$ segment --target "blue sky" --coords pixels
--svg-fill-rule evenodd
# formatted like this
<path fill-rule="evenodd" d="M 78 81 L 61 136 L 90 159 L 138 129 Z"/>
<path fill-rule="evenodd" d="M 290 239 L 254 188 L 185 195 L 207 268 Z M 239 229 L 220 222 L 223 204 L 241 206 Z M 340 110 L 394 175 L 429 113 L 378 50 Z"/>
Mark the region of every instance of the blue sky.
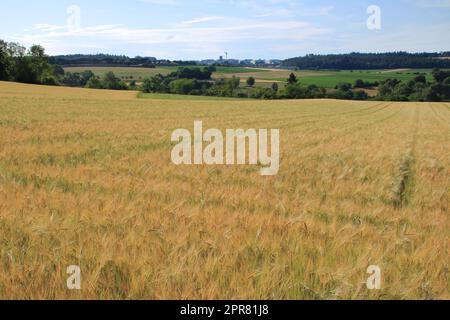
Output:
<path fill-rule="evenodd" d="M 338 1 L 320 0 L 131 0 L 124 1 L 90 0 L 43 0 L 37 1 L 3 0 L 0 18 L 0 38 L 9 41 L 16 41 L 28 46 L 36 43 L 45 46 L 49 54 L 91 53 L 104 53 L 149 56 L 171 59 L 197 59 L 216 58 L 228 51 L 230 58 L 286 58 L 313 53 L 326 53 L 404 51 L 420 52 L 425 51 L 450 51 L 450 0 L 342 0 Z M 381 10 L 381 30 L 368 30 L 366 21 L 370 17 L 366 9 L 371 5 L 377 5 Z M 67 10 L 74 5 L 80 9 L 79 20 L 76 8 Z"/>

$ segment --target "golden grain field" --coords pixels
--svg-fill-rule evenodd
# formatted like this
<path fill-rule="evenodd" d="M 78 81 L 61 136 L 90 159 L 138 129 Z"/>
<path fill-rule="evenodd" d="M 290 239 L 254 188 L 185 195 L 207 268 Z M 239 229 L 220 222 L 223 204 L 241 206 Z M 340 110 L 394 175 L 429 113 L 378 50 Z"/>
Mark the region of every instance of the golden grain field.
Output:
<path fill-rule="evenodd" d="M 117 92 L 33 86 L 0 82 L 0 299 L 407 299 L 450 299 L 449 245 L 450 225 L 450 104 L 371 102 L 321 100 L 286 101 L 180 100 L 136 99 L 136 92 Z M 278 128 L 281 133 L 281 164 L 278 176 L 262 177 L 257 166 L 174 166 L 171 162 L 171 133 L 178 128 L 192 129 L 194 120 L 201 120 L 208 128 Z M 382 290 L 366 289 L 367 267 L 378 264 L 382 271 Z M 67 290 L 68 265 L 80 265 L 82 272 L 82 290 Z"/>

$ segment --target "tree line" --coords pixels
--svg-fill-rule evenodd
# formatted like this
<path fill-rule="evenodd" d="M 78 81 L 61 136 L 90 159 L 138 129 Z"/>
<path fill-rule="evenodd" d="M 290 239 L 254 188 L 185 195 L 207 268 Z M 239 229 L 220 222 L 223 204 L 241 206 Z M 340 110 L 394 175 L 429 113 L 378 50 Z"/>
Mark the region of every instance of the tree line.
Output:
<path fill-rule="evenodd" d="M 409 81 L 400 81 L 396 79 L 389 79 L 382 82 L 378 88 L 378 94 L 377 98 L 380 100 L 395 101 L 430 101 L 434 102 L 445 101 L 450 101 L 450 71 L 444 71 L 437 68 L 433 70 L 432 74 L 435 81 L 432 83 L 427 82 L 426 76 L 420 75 L 413 80 Z"/>
<path fill-rule="evenodd" d="M 16 43 L 10 43 L 0 40 L 0 80 L 5 81 L 12 81 L 31 84 L 54 85 L 60 85 L 74 87 L 85 87 L 89 88 L 118 90 L 137 89 L 135 82 L 132 81 L 128 84 L 118 78 L 110 71 L 102 77 L 97 77 L 90 69 L 80 73 L 75 73 L 65 72 L 61 66 L 50 63 L 51 59 L 45 52 L 45 50 L 42 46 L 34 45 L 28 49 Z"/>
<path fill-rule="evenodd" d="M 67 66 L 92 67 L 137 67 L 154 68 L 157 66 L 190 66 L 198 64 L 194 61 L 173 61 L 154 58 L 156 57 L 145 57 L 137 56 L 133 58 L 123 55 L 95 54 L 75 54 L 73 55 L 61 55 L 49 57 L 49 62 L 54 65 Z"/>
<path fill-rule="evenodd" d="M 136 66 L 143 67 L 154 68 L 157 61 L 157 59 L 153 57 L 141 57 L 139 56 L 132 58 L 122 55 L 115 55 L 101 54 L 89 55 L 78 54 L 74 55 L 65 55 L 53 56 L 49 58 L 49 62 L 54 65 L 67 66 L 106 66 L 129 67 Z"/>
<path fill-rule="evenodd" d="M 256 81 L 253 77 L 249 77 L 246 82 L 246 86 L 241 86 L 241 79 L 235 76 L 228 78 L 213 79 L 212 75 L 216 67 L 192 68 L 181 67 L 176 71 L 165 76 L 160 74 L 144 79 L 140 90 L 145 93 L 166 93 L 190 95 L 195 95 L 242 98 L 263 99 L 293 99 L 324 98 L 328 96 L 325 88 L 320 88 L 314 85 L 306 86 L 301 85 L 294 74 L 288 79 L 288 83 L 284 88 L 280 88 L 278 83 L 274 82 L 269 88 L 254 87 Z"/>
<path fill-rule="evenodd" d="M 326 69 L 333 70 L 351 70 L 364 69 L 362 70 L 385 69 L 412 68 L 450 68 L 450 52 L 436 53 L 418 53 L 394 52 L 392 53 L 355 53 L 345 54 L 315 55 L 313 54 L 302 57 L 291 58 L 283 61 L 282 66 L 303 69 L 313 69 L 322 70 Z"/>
<path fill-rule="evenodd" d="M 112 72 L 108 72 L 101 77 L 97 76 L 90 70 L 88 70 L 78 73 L 66 72 L 61 76 L 59 81 L 61 85 L 65 86 L 76 87 L 81 87 L 93 89 L 123 90 L 133 89 L 137 89 L 136 82 L 137 81 L 133 80 L 128 84 L 123 80 L 119 78 Z"/>
<path fill-rule="evenodd" d="M 253 77 L 249 77 L 246 82 L 246 86 L 241 86 L 241 79 L 235 76 L 228 79 L 219 79 L 213 80 L 211 76 L 214 71 L 214 67 L 202 69 L 198 68 L 182 68 L 166 76 L 160 74 L 144 79 L 140 90 L 145 93 L 167 93 L 178 94 L 244 98 L 261 99 L 320 99 L 324 98 L 354 100 L 370 100 L 409 101 L 450 101 L 450 71 L 445 71 L 435 68 L 432 73 L 435 82 L 428 82 L 424 75 L 419 75 L 413 80 L 404 82 L 396 79 L 389 79 L 379 82 L 372 83 L 357 79 L 354 84 L 348 83 L 340 83 L 332 90 L 314 85 L 303 85 L 294 73 L 290 74 L 286 84 L 282 89 L 276 81 L 269 88 L 254 87 L 256 81 Z M 365 89 L 374 89 L 378 88 L 378 96 L 370 97 Z"/>
<path fill-rule="evenodd" d="M 58 81 L 57 69 L 58 68 L 48 63 L 48 58 L 43 47 L 38 45 L 34 45 L 28 49 L 16 43 L 8 43 L 0 39 L 0 80 L 7 81 L 13 81 L 25 83 L 35 84 L 56 85 Z"/>

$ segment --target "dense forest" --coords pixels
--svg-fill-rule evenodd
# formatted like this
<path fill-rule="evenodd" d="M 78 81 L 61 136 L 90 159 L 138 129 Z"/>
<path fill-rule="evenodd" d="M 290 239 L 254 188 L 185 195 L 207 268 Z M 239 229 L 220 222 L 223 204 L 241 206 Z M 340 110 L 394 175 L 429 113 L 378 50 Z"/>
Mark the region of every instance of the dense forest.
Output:
<path fill-rule="evenodd" d="M 34 45 L 27 50 L 26 48 L 16 43 L 8 43 L 0 39 L 0 80 L 7 81 L 13 81 L 25 83 L 36 84 L 56 85 L 58 82 L 58 77 L 65 72 L 61 69 L 48 63 L 48 58 L 43 47 L 38 45 Z"/>
<path fill-rule="evenodd" d="M 8 42 L 0 40 L 0 81 L 12 81 L 31 84 L 54 85 L 95 88 L 101 89 L 126 90 L 133 87 L 132 83 L 129 85 L 117 77 L 111 72 L 107 73 L 101 78 L 95 76 L 94 73 L 88 70 L 80 73 L 75 73 L 65 72 L 61 66 L 50 63 L 51 58 L 45 53 L 45 49 L 42 46 L 34 45 L 28 49 L 16 43 Z"/>
<path fill-rule="evenodd" d="M 364 69 L 362 70 L 379 69 L 417 68 L 450 68 L 450 52 L 438 53 L 416 53 L 395 52 L 391 53 L 376 53 L 372 54 L 358 53 L 327 55 L 308 55 L 304 57 L 291 58 L 283 61 L 282 66 L 296 68 L 306 70 L 304 69 L 352 70 Z"/>
<path fill-rule="evenodd" d="M 194 65 L 197 63 L 190 61 L 180 61 L 160 60 L 153 57 L 142 57 L 138 56 L 133 58 L 123 55 L 119 55 L 97 54 L 93 55 L 81 54 L 77 54 L 73 55 L 62 55 L 49 57 L 49 64 L 67 67 L 68 66 L 79 66 L 83 67 L 87 66 L 92 67 L 139 67 L 154 68 L 157 66 L 173 66 Z"/>
<path fill-rule="evenodd" d="M 105 54 L 87 55 L 78 54 L 74 55 L 67 55 L 53 56 L 49 58 L 49 63 L 56 65 L 65 66 L 130 66 L 151 67 L 155 67 L 157 59 L 153 57 L 138 57 L 132 58 L 122 55 L 109 55 Z"/>

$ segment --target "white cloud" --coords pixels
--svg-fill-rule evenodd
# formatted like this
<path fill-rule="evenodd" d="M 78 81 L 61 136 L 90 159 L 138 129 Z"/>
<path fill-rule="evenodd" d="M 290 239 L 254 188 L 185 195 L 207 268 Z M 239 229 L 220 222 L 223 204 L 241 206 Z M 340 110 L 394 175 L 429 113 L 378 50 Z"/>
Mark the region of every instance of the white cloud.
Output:
<path fill-rule="evenodd" d="M 196 24 L 208 22 L 220 20 L 225 19 L 224 17 L 218 16 L 211 16 L 209 17 L 204 17 L 198 18 L 191 20 L 182 22 L 182 24 L 187 24 L 191 25 L 192 24 Z"/>
<path fill-rule="evenodd" d="M 300 11 L 296 14 L 303 16 L 326 16 L 330 15 L 333 10 L 334 10 L 334 6 L 330 5 L 328 6 L 323 6 L 310 9 L 300 9 Z"/>
<path fill-rule="evenodd" d="M 34 31 L 35 30 L 46 32 L 61 30 L 65 29 L 67 27 L 65 26 L 56 25 L 44 24 L 35 24 L 33 27 Z"/>
<path fill-rule="evenodd" d="M 257 20 L 249 20 L 232 23 L 217 27 L 201 27 L 193 26 L 189 28 L 181 27 L 150 29 L 134 29 L 121 25 L 104 25 L 87 27 L 76 30 L 53 31 L 41 33 L 28 34 L 21 36 L 16 36 L 15 39 L 27 45 L 38 43 L 51 48 L 56 48 L 58 42 L 63 46 L 67 43 L 73 44 L 80 43 L 80 47 L 96 43 L 109 43 L 123 46 L 128 44 L 143 45 L 183 45 L 186 49 L 199 50 L 209 47 L 216 48 L 230 44 L 242 42 L 248 45 L 256 43 L 263 43 L 269 40 L 277 40 L 291 42 L 301 41 L 332 33 L 330 29 L 316 27 L 307 22 L 295 21 L 281 21 L 261 22 Z M 201 18 L 189 22 L 194 23 L 211 20 Z"/>

